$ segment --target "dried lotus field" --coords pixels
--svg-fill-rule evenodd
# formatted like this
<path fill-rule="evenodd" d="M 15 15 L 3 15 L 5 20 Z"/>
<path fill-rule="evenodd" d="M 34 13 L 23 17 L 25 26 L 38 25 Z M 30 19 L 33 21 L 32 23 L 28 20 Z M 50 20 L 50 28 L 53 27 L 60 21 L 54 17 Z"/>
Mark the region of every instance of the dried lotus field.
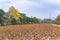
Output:
<path fill-rule="evenodd" d="M 60 40 L 60 27 L 50 24 L 27 24 L 23 25 L 15 25 L 3 26 L 0 27 L 0 40 Z"/>

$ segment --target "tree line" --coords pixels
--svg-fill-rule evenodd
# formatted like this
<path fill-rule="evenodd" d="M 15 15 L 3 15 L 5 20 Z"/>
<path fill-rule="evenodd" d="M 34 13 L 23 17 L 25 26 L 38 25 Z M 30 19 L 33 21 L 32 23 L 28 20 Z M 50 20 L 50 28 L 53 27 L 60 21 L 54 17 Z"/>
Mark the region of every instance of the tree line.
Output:
<path fill-rule="evenodd" d="M 60 15 L 57 16 L 55 20 L 51 19 L 44 19 L 42 20 L 38 18 L 34 17 L 27 17 L 26 14 L 22 13 L 21 13 L 16 9 L 12 6 L 11 6 L 8 11 L 9 12 L 6 12 L 2 9 L 0 9 L 0 25 L 9 25 L 22 24 L 35 24 L 39 23 L 37 24 L 44 23 L 51 23 L 56 24 L 60 24 Z"/>
<path fill-rule="evenodd" d="M 6 12 L 2 9 L 0 9 L 0 25 L 9 25 L 22 24 L 29 24 L 40 23 L 40 19 L 39 19 L 35 17 L 27 17 L 26 14 L 22 13 L 21 13 L 16 9 L 12 6 L 11 6 L 8 11 L 9 12 Z"/>

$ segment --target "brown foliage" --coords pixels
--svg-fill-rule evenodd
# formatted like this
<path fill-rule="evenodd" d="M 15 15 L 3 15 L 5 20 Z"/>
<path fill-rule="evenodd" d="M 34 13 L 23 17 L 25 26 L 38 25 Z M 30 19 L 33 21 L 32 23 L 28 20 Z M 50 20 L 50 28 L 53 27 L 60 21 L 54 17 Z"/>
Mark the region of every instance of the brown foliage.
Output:
<path fill-rule="evenodd" d="M 50 24 L 27 24 L 25 25 L 14 25 L 4 26 L 0 27 L 0 40 L 9 40 L 7 39 L 12 40 L 25 40 L 23 39 L 28 40 L 60 40 L 60 27 L 54 26 Z"/>

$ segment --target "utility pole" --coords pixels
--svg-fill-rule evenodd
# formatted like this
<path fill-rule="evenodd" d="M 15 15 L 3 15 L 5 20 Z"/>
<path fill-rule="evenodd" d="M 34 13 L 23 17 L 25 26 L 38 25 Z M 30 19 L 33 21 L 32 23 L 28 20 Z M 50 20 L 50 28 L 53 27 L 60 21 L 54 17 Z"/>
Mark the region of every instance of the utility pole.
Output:
<path fill-rule="evenodd" d="M 52 22 L 51 17 L 51 13 L 49 13 L 49 21 L 50 25 Z"/>

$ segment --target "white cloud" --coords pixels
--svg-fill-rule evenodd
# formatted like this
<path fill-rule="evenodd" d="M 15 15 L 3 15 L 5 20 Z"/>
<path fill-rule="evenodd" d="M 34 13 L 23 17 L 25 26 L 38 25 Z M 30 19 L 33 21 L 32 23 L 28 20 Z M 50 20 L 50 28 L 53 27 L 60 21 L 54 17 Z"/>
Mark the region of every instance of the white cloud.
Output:
<path fill-rule="evenodd" d="M 29 1 L 29 0 L 9 0 L 9 1 L 8 0 L 0 0 L 1 3 L 0 3 L 1 5 L 0 5 L 2 9 L 6 10 L 5 9 L 8 9 L 9 8 L 9 6 L 15 6 L 18 9 L 24 12 L 27 9 L 32 7 L 39 7 L 39 4 L 33 1 Z M 5 6 L 5 7 L 4 6 Z M 3 7 L 4 7 L 4 8 Z"/>
<path fill-rule="evenodd" d="M 54 15 L 60 14 L 60 11 L 59 13 L 60 9 L 60 8 L 56 7 L 58 5 L 60 5 L 60 0 L 33 0 L 35 1 L 29 0 L 0 0 L 0 8 L 4 9 L 6 12 L 8 10 L 10 6 L 13 6 L 21 12 L 26 13 L 26 14 L 32 16 L 30 15 L 34 16 L 35 15 L 37 17 L 42 15 L 44 17 L 43 15 L 46 13 L 48 15 L 49 11 L 51 11 L 52 15 L 56 14 Z M 58 8 L 59 10 L 55 10 Z M 40 15 L 37 14 L 41 13 L 40 14 Z M 44 15 L 47 17 L 48 17 L 48 16 Z M 47 4 L 48 4 L 48 5 L 47 6 Z M 52 4 L 54 5 L 51 5 Z M 56 4 L 57 5 L 55 5 L 55 4 Z M 46 11 L 47 11 L 48 12 L 46 12 Z"/>
<path fill-rule="evenodd" d="M 10 2 L 10 0 L 9 1 L 7 0 L 0 0 L 0 3 Z"/>
<path fill-rule="evenodd" d="M 32 1 L 26 0 L 20 0 L 16 1 L 12 1 L 12 4 L 18 6 L 22 7 L 20 6 L 24 7 L 25 6 L 30 7 L 28 6 L 32 7 L 30 6 L 34 7 L 32 6 L 38 6 L 38 3 Z"/>
<path fill-rule="evenodd" d="M 39 7 L 39 4 L 33 1 L 25 0 L 17 0 L 19 1 L 15 0 L 17 1 L 11 1 L 10 7 L 12 4 L 14 6 L 21 12 L 28 14 L 28 12 L 27 11 L 34 7 Z"/>
<path fill-rule="evenodd" d="M 60 10 L 55 10 L 54 13 L 55 17 L 56 16 L 60 14 Z"/>
<path fill-rule="evenodd" d="M 56 5 L 60 4 L 60 0 L 42 0 L 46 3 L 52 3 L 50 4 L 54 3 L 52 4 L 58 4 Z"/>
<path fill-rule="evenodd" d="M 5 0 L 0 0 L 0 2 L 7 1 Z"/>

